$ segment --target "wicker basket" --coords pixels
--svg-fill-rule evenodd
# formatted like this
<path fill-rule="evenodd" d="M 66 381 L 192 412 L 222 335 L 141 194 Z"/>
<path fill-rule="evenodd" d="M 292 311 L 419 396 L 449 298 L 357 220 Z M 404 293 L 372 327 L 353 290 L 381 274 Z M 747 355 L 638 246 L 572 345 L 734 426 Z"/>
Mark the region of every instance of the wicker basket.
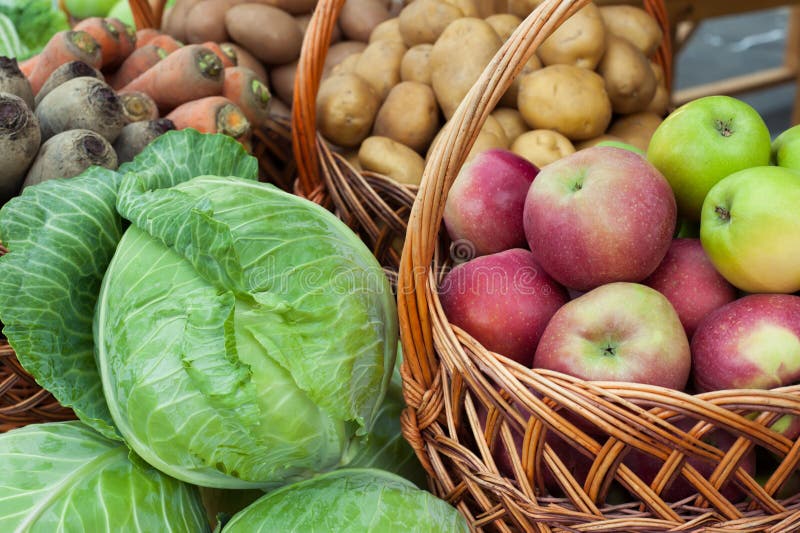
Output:
<path fill-rule="evenodd" d="M 429 159 L 411 215 L 399 271 L 398 301 L 404 360 L 401 370 L 407 406 L 402 418 L 403 430 L 428 472 L 434 493 L 458 507 L 475 530 L 524 531 L 760 531 L 781 532 L 800 531 L 800 497 L 789 487 L 777 495 L 800 464 L 800 440 L 791 440 L 770 429 L 770 425 L 786 413 L 800 414 L 800 386 L 771 390 L 730 390 L 693 395 L 657 387 L 629 383 L 589 382 L 546 370 L 533 370 L 487 350 L 461 329 L 448 323 L 437 294 L 437 283 L 447 266 L 447 241 L 441 226 L 444 200 L 484 120 L 507 88 L 514 73 L 565 18 L 585 4 L 588 0 L 546 0 L 531 14 L 498 53 L 451 119 L 454 125 Z M 759 484 L 739 462 L 751 449 L 771 460 L 774 467 Z M 622 461 L 631 451 L 651 457 L 657 475 L 649 484 Z M 661 495 L 678 477 L 686 481 L 693 495 L 669 504 Z M 735 435 L 733 446 L 722 450 L 700 438 L 716 428 Z M 742 503 L 732 504 L 719 489 L 729 479 L 746 498 Z M 717 465 L 707 479 L 685 459 L 701 457 Z M 577 477 L 569 463 L 576 458 L 585 458 L 586 473 Z M 552 444 L 555 435 L 562 440 L 560 448 Z M 506 449 L 507 464 L 497 461 Z"/>
<path fill-rule="evenodd" d="M 20 364 L 13 350 L 4 337 L 0 336 L 0 433 L 32 423 L 75 419 L 73 411 L 60 405 L 47 391 L 41 388 Z M 296 172 L 296 167 L 292 153 L 292 144 L 289 119 L 278 116 L 272 116 L 267 123 L 253 132 L 251 153 L 257 158 L 259 165 L 259 177 L 261 181 L 272 183 L 284 190 L 293 191 Z M 145 0 L 130 0 L 137 28 L 158 27 L 166 0 L 154 0 L 151 5 Z M 8 252 L 0 245 L 0 256 Z"/>

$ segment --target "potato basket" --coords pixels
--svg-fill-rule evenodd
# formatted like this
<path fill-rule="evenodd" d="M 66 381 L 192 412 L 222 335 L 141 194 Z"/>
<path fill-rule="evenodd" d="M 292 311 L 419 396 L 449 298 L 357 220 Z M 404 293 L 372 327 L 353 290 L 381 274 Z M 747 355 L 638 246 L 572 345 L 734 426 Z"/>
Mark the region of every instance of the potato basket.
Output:
<path fill-rule="evenodd" d="M 694 395 L 654 386 L 631 383 L 586 381 L 556 372 L 525 367 L 504 356 L 487 350 L 467 333 L 447 321 L 436 289 L 450 264 L 447 238 L 441 227 L 445 199 L 483 122 L 506 90 L 517 70 L 562 21 L 586 4 L 587 0 L 545 0 L 529 15 L 499 51 L 453 115 L 444 140 L 435 147 L 426 164 L 423 179 L 412 208 L 400 264 L 397 291 L 404 360 L 401 370 L 407 407 L 402 416 L 403 432 L 428 472 L 433 492 L 459 508 L 475 531 L 646 531 L 791 532 L 800 530 L 800 493 L 795 478 L 800 458 L 800 440 L 792 440 L 771 427 L 786 414 L 800 415 L 800 385 L 770 390 L 725 390 Z M 768 466 L 757 475 L 748 472 L 743 459 L 752 451 Z M 625 460 L 637 454 L 648 457 L 653 466 L 651 477 Z M 688 495 L 677 501 L 665 496 L 676 482 L 688 485 Z M 729 448 L 706 436 L 716 429 L 733 435 Z M 702 474 L 695 465 L 697 460 L 710 464 L 710 473 Z"/>
<path fill-rule="evenodd" d="M 400 258 L 400 247 L 405 234 L 410 208 L 419 187 L 400 183 L 381 174 L 357 169 L 338 150 L 325 140 L 318 130 L 316 102 L 332 34 L 346 0 L 320 0 L 306 32 L 296 74 L 292 115 L 292 138 L 298 169 L 295 192 L 331 209 L 354 229 L 371 248 L 388 273 L 394 278 Z M 645 8 L 655 19 L 661 28 L 664 36 L 652 59 L 663 68 L 666 86 L 670 86 L 672 75 L 672 49 L 668 15 L 663 0 L 648 0 L 643 3 Z"/>
<path fill-rule="evenodd" d="M 62 406 L 45 390 L 40 387 L 19 363 L 13 349 L 4 337 L 0 336 L 0 432 L 4 432 L 27 424 L 75 419 L 73 411 Z M 292 145 L 289 118 L 272 114 L 267 124 L 253 131 L 251 153 L 258 159 L 260 180 L 273 184 L 287 191 L 292 191 L 296 169 L 292 152 Z M 131 6 L 137 29 L 159 27 L 166 0 L 154 0 L 151 4 L 146 0 L 130 0 Z M 0 245 L 0 256 L 8 251 Z"/>

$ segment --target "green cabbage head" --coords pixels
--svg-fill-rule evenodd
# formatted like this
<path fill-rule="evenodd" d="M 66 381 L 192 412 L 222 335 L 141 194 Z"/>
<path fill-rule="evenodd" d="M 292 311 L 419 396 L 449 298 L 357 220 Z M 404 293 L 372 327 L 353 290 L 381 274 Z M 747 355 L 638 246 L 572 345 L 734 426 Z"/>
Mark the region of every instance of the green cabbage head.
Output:
<path fill-rule="evenodd" d="M 96 355 L 107 402 L 115 424 L 132 449 L 153 466 L 177 478 L 203 486 L 223 488 L 272 487 L 345 465 L 357 452 L 382 403 L 395 362 L 397 334 L 396 312 L 390 286 L 379 264 L 358 237 L 330 212 L 308 201 L 265 184 L 237 177 L 201 176 L 174 184 L 161 173 L 126 174 L 116 203 L 120 215 L 132 223 L 120 241 L 103 280 L 95 314 Z"/>
<path fill-rule="evenodd" d="M 415 486 L 410 482 L 386 471 L 371 469 L 352 468 L 335 471 L 287 486 L 267 494 L 237 514 L 221 529 L 222 533 L 322 532 L 351 533 L 422 532 L 429 533 L 465 533 L 469 531 L 465 518 L 450 504 Z"/>

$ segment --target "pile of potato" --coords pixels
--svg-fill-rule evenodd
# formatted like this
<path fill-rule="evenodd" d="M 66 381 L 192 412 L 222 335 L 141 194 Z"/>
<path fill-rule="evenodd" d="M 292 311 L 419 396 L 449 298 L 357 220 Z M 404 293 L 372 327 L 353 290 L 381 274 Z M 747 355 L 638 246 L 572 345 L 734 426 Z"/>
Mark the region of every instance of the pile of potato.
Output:
<path fill-rule="evenodd" d="M 413 0 L 393 18 L 376 17 L 365 47 L 344 43 L 332 46 L 329 59 L 332 66 L 320 86 L 317 101 L 317 127 L 326 140 L 340 149 L 361 169 L 383 173 L 403 183 L 419 184 L 426 154 L 445 124 L 496 52 L 525 16 L 539 3 L 535 0 L 511 0 L 501 7 L 496 0 Z M 663 36 L 658 23 L 643 9 L 625 5 L 599 7 L 590 3 L 567 21 L 545 41 L 514 82 L 486 122 L 470 155 L 491 148 L 507 148 L 541 167 L 572 152 L 604 140 L 620 140 L 646 150 L 651 134 L 668 110 L 669 98 L 662 71 L 651 59 Z M 347 6 L 363 14 L 361 24 L 369 29 L 368 6 L 381 5 L 380 0 L 348 0 L 340 26 L 347 29 Z"/>
<path fill-rule="evenodd" d="M 269 86 L 274 97 L 272 104 L 272 113 L 288 116 L 293 94 L 294 79 L 303 38 L 317 0 L 177 0 L 173 7 L 166 11 L 163 18 L 161 30 L 184 43 L 198 44 L 214 42 L 226 45 L 235 51 L 239 66 L 245 66 L 256 72 L 260 79 Z M 342 11 L 331 41 L 333 45 L 326 64 L 334 64 L 347 55 L 364 50 L 372 30 L 378 23 L 391 17 L 395 0 L 349 0 Z"/>

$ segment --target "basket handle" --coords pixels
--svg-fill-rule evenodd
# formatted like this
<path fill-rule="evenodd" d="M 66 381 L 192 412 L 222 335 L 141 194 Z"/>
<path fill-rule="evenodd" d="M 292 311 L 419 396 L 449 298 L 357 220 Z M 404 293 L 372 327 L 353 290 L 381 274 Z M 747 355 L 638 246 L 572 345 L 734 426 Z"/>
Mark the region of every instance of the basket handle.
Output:
<path fill-rule="evenodd" d="M 316 98 L 322 76 L 325 60 L 330 44 L 331 36 L 339 14 L 346 0 L 320 0 L 312 16 L 305 34 L 295 76 L 292 109 L 292 143 L 298 170 L 298 192 L 304 196 L 308 197 L 321 186 L 319 159 L 316 147 Z"/>
<path fill-rule="evenodd" d="M 428 390 L 433 386 L 438 368 L 433 339 L 445 333 L 434 331 L 431 315 L 435 310 L 435 284 L 431 275 L 431 264 L 436 248 L 446 197 L 481 127 L 518 72 L 541 44 L 564 21 L 576 11 L 588 4 L 590 0 L 544 0 L 534 11 L 530 13 L 502 46 L 465 97 L 449 121 L 441 141 L 434 146 L 426 162 L 421 184 L 412 209 L 399 269 L 397 293 L 400 330 L 407 370 L 418 384 Z"/>
<path fill-rule="evenodd" d="M 151 28 L 158 29 L 160 28 L 166 1 L 167 0 L 128 0 L 133 17 L 136 30 Z"/>

